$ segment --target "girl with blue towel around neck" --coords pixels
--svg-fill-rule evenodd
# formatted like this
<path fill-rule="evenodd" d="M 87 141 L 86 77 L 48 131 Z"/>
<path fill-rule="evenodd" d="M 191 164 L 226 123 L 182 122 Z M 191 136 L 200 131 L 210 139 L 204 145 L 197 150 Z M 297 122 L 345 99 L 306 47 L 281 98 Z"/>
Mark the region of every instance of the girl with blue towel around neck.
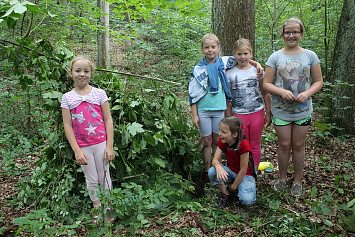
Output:
<path fill-rule="evenodd" d="M 201 41 L 201 49 L 204 56 L 200 62 L 195 66 L 191 74 L 191 78 L 189 84 L 189 97 L 192 113 L 192 122 L 200 131 L 203 146 L 204 168 L 204 178 L 205 182 L 209 179 L 208 175 L 208 171 L 211 165 L 211 146 L 212 148 L 212 153 L 215 153 L 219 137 L 219 123 L 224 116 L 227 108 L 232 100 L 232 98 L 225 71 L 235 65 L 235 58 L 230 56 L 219 57 L 220 47 L 220 43 L 218 37 L 213 34 L 209 33 L 204 35 Z M 262 73 L 262 68 L 260 64 L 251 60 L 250 63 L 256 67 L 259 73 Z"/>

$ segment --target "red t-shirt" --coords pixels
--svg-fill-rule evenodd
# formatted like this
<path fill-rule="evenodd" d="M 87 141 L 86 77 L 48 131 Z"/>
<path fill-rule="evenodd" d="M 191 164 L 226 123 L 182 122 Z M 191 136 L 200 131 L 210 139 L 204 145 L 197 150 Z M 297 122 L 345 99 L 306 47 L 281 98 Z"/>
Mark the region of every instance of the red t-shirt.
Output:
<path fill-rule="evenodd" d="M 227 165 L 231 170 L 237 174 L 239 173 L 240 169 L 240 155 L 241 155 L 247 152 L 252 152 L 251 147 L 249 143 L 246 139 L 242 139 L 240 146 L 236 151 L 233 149 L 228 148 L 226 144 L 222 142 L 220 138 L 218 142 L 218 147 L 223 151 L 227 158 Z M 248 166 L 246 175 L 253 176 L 251 171 L 251 167 L 248 160 Z"/>

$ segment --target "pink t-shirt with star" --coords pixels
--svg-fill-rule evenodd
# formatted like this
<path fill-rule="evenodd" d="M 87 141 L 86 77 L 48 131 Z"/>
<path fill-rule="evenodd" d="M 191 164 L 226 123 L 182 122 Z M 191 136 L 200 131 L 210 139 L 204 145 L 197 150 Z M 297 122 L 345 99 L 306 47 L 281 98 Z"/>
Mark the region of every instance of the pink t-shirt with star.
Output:
<path fill-rule="evenodd" d="M 62 100 L 61 106 L 62 108 L 70 110 L 71 114 L 72 121 L 72 125 L 76 140 L 80 148 L 81 147 L 94 145 L 106 141 L 106 130 L 101 105 L 109 100 L 105 92 L 101 89 L 96 88 L 92 87 L 92 91 L 87 95 L 83 96 L 79 95 L 73 90 L 63 95 Z"/>

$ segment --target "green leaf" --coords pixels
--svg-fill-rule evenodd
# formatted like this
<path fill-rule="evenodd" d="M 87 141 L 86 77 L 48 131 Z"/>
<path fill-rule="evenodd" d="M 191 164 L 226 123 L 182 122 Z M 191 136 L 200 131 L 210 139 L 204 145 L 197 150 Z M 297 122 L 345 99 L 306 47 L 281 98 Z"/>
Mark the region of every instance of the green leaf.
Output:
<path fill-rule="evenodd" d="M 315 185 L 312 189 L 311 194 L 311 199 L 314 199 L 317 195 L 317 188 Z"/>
<path fill-rule="evenodd" d="M 53 14 L 49 11 L 48 10 L 48 15 L 52 18 L 58 16 L 54 14 Z"/>
<path fill-rule="evenodd" d="M 137 101 L 133 101 L 130 105 L 130 107 L 133 107 L 131 108 L 135 107 L 141 103 Z"/>
<path fill-rule="evenodd" d="M 135 122 L 127 126 L 127 129 L 129 133 L 133 136 L 134 136 L 138 133 L 140 133 L 144 132 L 143 125 L 142 125 L 138 123 Z"/>
<path fill-rule="evenodd" d="M 165 198 L 167 197 L 161 196 L 160 199 L 162 202 L 168 203 L 169 201 L 169 199 Z"/>
<path fill-rule="evenodd" d="M 137 216 L 137 220 L 142 221 L 144 219 L 144 215 L 142 214 L 138 214 Z"/>
<path fill-rule="evenodd" d="M 61 92 L 56 91 L 53 91 L 45 93 L 43 95 L 44 100 L 45 99 L 61 99 L 63 95 Z"/>
<path fill-rule="evenodd" d="M 160 158 L 154 158 L 154 162 L 163 168 L 165 168 L 165 164 L 163 160 Z"/>
<path fill-rule="evenodd" d="M 145 137 L 144 136 L 144 140 L 149 144 L 153 146 L 156 144 L 156 140 L 154 136 L 149 135 Z"/>
<path fill-rule="evenodd" d="M 341 175 L 337 175 L 335 179 L 335 184 L 338 185 L 339 185 L 341 177 Z"/>
<path fill-rule="evenodd" d="M 120 105 L 115 105 L 115 106 L 110 109 L 113 110 L 121 110 L 122 108 L 122 106 Z"/>
<path fill-rule="evenodd" d="M 17 101 L 23 99 L 23 97 L 14 96 L 13 98 Z"/>
<path fill-rule="evenodd" d="M 14 7 L 13 11 L 16 13 L 22 14 L 23 13 L 26 11 L 27 11 L 27 7 L 21 3 L 16 3 L 18 4 L 14 5 Z"/>
<path fill-rule="evenodd" d="M 349 202 L 348 202 L 347 206 L 348 208 L 352 207 L 355 203 L 355 198 L 353 199 Z"/>
<path fill-rule="evenodd" d="M 5 14 L 2 16 L 0 17 L 3 18 L 4 18 L 10 15 L 14 10 L 14 6 L 11 7 L 11 8 L 7 10 Z"/>
<path fill-rule="evenodd" d="M 330 227 L 334 226 L 333 225 L 333 223 L 327 219 L 326 219 L 322 217 L 322 219 L 324 223 L 325 224 Z"/>

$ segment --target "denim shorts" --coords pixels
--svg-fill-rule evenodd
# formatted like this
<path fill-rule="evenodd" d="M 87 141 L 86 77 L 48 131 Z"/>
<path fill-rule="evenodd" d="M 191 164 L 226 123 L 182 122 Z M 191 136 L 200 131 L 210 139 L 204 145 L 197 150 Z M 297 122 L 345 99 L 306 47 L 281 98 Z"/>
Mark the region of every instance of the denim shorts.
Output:
<path fill-rule="evenodd" d="M 238 189 L 238 197 L 241 202 L 245 205 L 251 205 L 255 203 L 256 199 L 256 182 L 254 177 L 253 176 L 245 175 L 243 178 L 242 182 L 239 184 Z M 208 174 L 212 185 L 220 184 L 224 182 L 217 179 L 217 173 L 215 167 L 211 167 L 209 170 Z M 227 171 L 228 175 L 228 179 L 226 183 L 233 183 L 237 176 L 237 174 L 232 171 L 228 166 L 221 166 Z"/>

